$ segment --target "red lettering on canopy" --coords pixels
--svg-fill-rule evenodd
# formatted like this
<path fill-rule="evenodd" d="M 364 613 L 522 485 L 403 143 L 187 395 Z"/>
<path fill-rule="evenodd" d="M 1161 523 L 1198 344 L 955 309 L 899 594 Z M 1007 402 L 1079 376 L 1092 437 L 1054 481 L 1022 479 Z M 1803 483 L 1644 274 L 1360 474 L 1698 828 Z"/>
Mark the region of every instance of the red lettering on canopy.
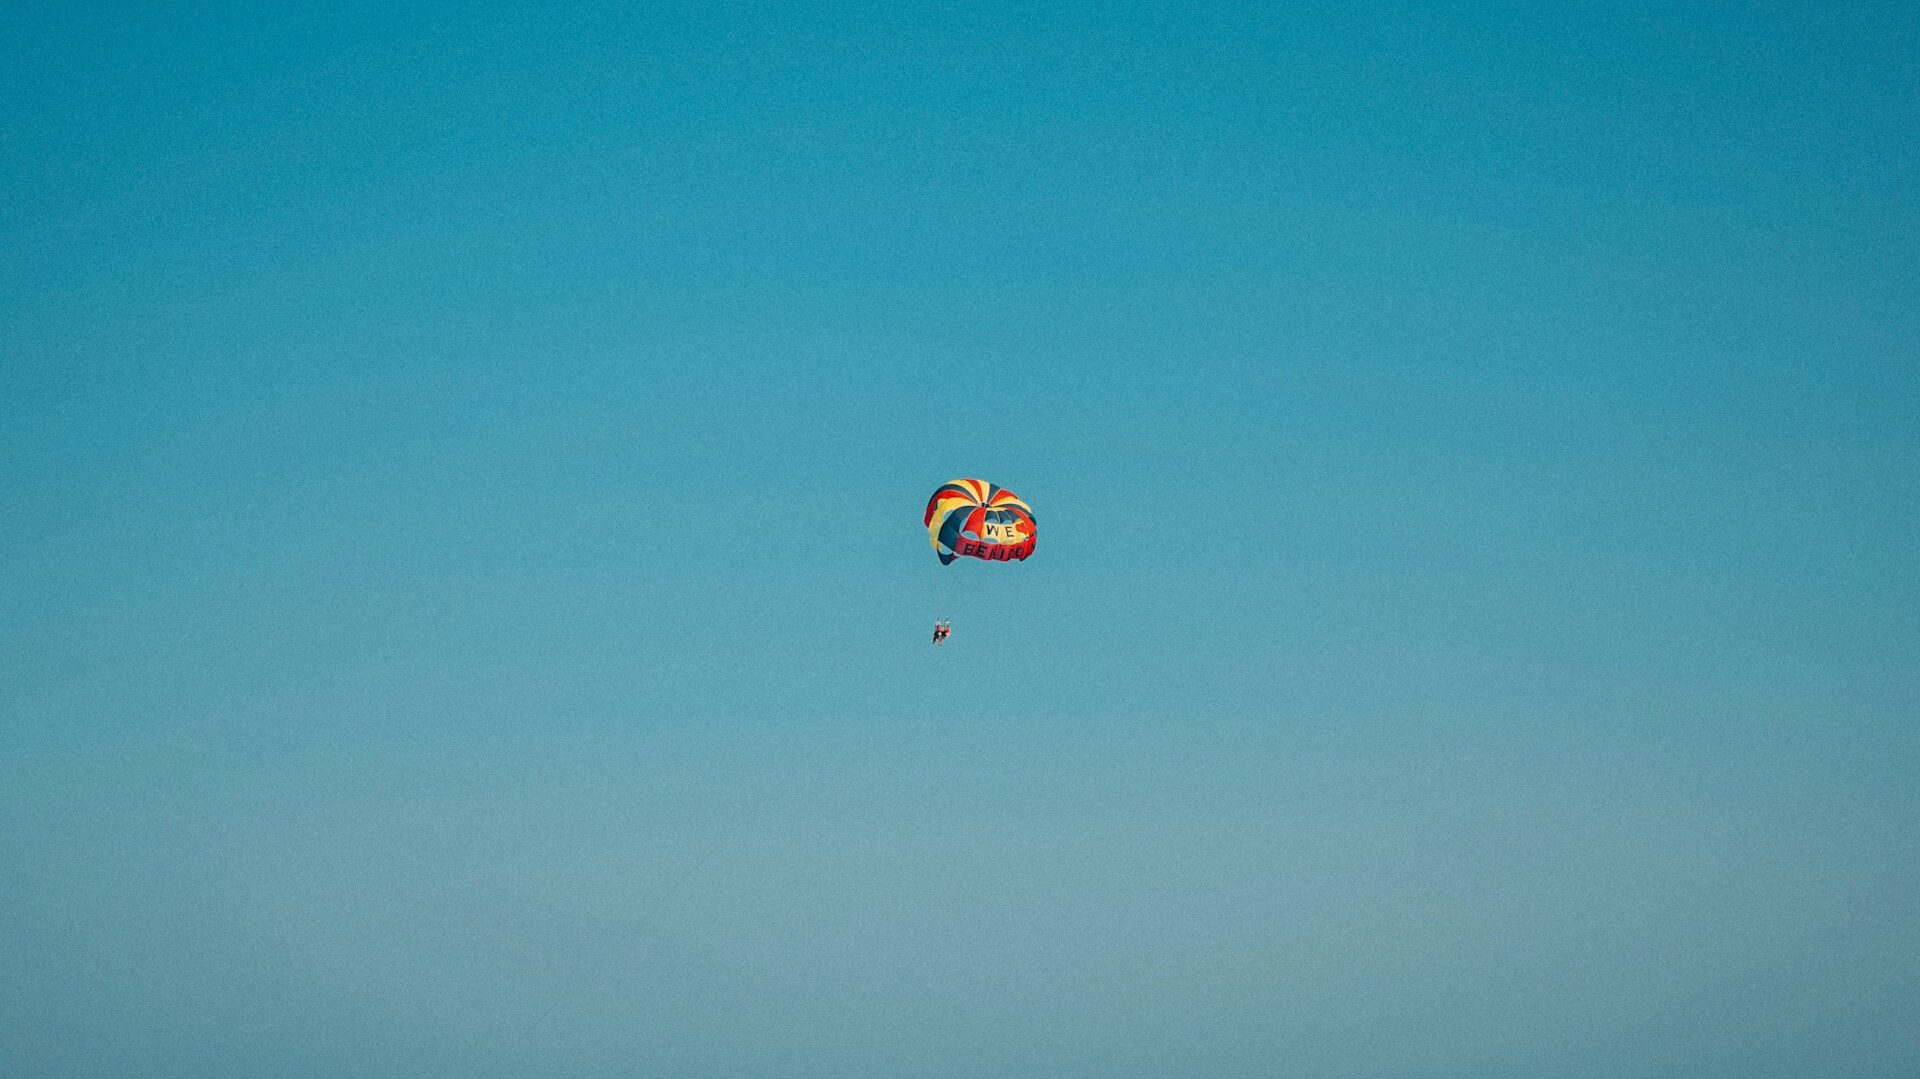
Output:
<path fill-rule="evenodd" d="M 1023 542 L 1015 544 L 1000 543 L 963 538 L 957 538 L 952 548 L 954 555 L 973 557 L 991 561 L 1025 560 L 1035 550 L 1036 538 L 1029 535 Z"/>

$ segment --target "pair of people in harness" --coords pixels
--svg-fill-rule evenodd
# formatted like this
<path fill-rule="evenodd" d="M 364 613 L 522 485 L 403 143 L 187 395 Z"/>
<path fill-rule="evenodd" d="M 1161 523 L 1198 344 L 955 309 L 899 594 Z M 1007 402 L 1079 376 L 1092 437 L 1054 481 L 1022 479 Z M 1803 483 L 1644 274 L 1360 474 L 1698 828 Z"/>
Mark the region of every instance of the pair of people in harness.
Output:
<path fill-rule="evenodd" d="M 936 645 L 943 644 L 950 634 L 950 625 L 945 619 L 936 621 L 933 633 L 932 643 Z"/>

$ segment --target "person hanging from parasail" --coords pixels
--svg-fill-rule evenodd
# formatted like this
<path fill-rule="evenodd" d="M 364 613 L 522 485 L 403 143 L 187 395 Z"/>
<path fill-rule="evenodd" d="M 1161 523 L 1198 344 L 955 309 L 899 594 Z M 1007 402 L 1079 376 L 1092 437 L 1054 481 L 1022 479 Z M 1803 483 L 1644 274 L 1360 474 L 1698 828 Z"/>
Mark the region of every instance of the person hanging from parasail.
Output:
<path fill-rule="evenodd" d="M 949 623 L 945 619 L 936 621 L 933 631 L 932 643 L 936 645 L 943 644 L 951 632 Z"/>

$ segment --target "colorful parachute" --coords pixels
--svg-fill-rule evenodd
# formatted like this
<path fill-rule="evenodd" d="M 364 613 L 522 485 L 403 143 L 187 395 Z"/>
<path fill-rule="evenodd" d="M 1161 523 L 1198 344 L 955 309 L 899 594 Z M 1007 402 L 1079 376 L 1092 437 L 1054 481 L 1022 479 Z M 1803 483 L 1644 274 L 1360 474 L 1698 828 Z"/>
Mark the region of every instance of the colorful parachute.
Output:
<path fill-rule="evenodd" d="M 991 561 L 1025 560 L 1035 548 L 1037 530 L 1031 509 L 1012 492 L 979 479 L 957 479 L 944 484 L 933 494 L 926 509 L 925 522 L 933 546 L 943 564 L 951 564 L 954 559 L 963 555 Z"/>

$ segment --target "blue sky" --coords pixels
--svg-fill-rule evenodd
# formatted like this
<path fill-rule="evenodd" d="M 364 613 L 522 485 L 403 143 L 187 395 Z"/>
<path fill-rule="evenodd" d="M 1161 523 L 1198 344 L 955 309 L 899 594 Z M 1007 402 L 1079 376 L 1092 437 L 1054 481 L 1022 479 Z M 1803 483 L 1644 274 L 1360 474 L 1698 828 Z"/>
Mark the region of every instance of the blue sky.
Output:
<path fill-rule="evenodd" d="M 0 755 L 0 1056 L 22 1075 L 1533 1076 L 1897 1076 L 1920 1069 L 1920 757 L 1920 468 L 1919 28 L 1899 7 L 1199 7 L 584 7 L 128 11 L 21 4 L 0 17 Z M 1024 565 L 939 567 L 918 524 L 928 492 L 961 474 L 1009 485 L 1035 506 L 1041 544 Z M 948 647 L 926 645 L 936 605 L 955 623 Z"/>

